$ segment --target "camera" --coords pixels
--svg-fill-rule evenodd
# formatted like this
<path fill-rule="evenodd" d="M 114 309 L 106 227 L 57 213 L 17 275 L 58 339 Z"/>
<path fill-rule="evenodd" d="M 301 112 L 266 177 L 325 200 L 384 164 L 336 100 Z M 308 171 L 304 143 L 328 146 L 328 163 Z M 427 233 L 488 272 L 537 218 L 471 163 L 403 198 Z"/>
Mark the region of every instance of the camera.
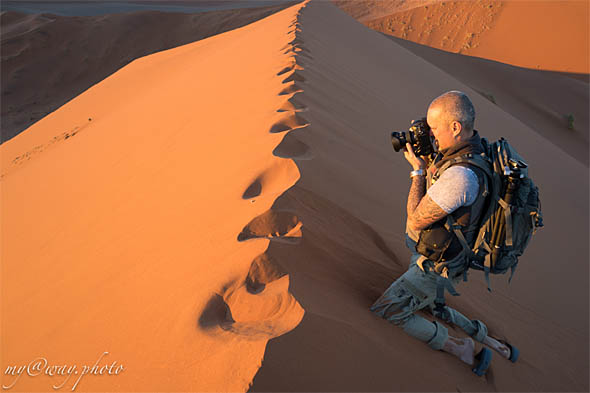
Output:
<path fill-rule="evenodd" d="M 416 156 L 427 156 L 435 152 L 433 147 L 430 135 L 430 128 L 425 118 L 417 120 L 412 120 L 407 137 L 405 132 L 392 132 L 391 137 L 393 148 L 397 152 L 404 148 L 407 142 L 411 144 Z"/>

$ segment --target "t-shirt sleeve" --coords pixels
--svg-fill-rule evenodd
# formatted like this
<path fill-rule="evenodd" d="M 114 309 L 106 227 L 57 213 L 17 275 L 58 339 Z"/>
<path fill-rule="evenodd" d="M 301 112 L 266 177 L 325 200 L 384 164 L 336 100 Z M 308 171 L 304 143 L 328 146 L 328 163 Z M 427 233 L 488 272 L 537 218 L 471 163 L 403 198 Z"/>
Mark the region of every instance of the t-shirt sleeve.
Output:
<path fill-rule="evenodd" d="M 446 212 L 450 214 L 458 208 L 462 206 L 468 206 L 474 203 L 477 197 L 479 189 L 478 179 L 474 171 L 466 167 L 456 165 L 447 169 L 435 183 L 428 189 L 427 194 L 430 198 Z"/>

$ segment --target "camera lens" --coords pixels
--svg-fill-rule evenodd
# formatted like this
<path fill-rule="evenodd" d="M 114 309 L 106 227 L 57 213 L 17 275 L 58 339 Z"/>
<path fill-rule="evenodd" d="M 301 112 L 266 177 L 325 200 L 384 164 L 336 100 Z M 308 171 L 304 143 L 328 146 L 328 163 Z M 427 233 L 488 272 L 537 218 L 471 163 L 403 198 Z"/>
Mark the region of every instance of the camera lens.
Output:
<path fill-rule="evenodd" d="M 393 148 L 397 152 L 404 148 L 406 143 L 405 133 L 401 132 L 392 132 L 391 136 Z"/>

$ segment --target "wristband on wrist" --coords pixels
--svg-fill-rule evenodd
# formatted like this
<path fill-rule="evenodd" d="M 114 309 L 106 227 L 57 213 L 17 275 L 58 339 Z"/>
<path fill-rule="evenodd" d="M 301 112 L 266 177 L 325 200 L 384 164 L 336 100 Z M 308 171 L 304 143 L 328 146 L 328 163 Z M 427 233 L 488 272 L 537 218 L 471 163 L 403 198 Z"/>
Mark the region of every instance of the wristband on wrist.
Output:
<path fill-rule="evenodd" d="M 421 169 L 411 171 L 410 174 L 410 178 L 412 178 L 416 176 L 425 176 L 425 174 L 424 169 L 420 168 Z"/>

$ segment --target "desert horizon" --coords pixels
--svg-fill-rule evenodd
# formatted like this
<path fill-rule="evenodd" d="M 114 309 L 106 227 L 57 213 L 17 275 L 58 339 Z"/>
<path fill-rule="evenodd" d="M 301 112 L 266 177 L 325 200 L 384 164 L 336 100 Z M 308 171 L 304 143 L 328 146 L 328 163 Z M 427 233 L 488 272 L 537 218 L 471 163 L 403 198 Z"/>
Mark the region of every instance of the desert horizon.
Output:
<path fill-rule="evenodd" d="M 541 1 L 532 5 L 511 1 L 441 1 L 305 0 L 187 13 L 154 9 L 89 15 L 64 15 L 1 10 L 2 69 L 1 174 L 1 361 L 3 390 L 11 392 L 70 390 L 95 392 L 398 391 L 588 391 L 589 127 L 588 2 Z M 392 146 L 391 131 L 407 131 L 411 121 L 426 116 L 430 102 L 450 90 L 466 93 L 475 108 L 475 130 L 491 142 L 505 137 L 528 164 L 528 173 L 539 189 L 545 226 L 534 234 L 509 284 L 507 274 L 490 274 L 491 293 L 482 272 L 470 268 L 467 281 L 458 283 L 459 296 L 446 295 L 448 305 L 486 324 L 489 336 L 516 345 L 521 353 L 515 364 L 496 353 L 483 377 L 445 351 L 435 351 L 369 310 L 372 304 L 411 264 L 405 236 L 411 165 Z M 468 338 L 456 325 L 445 323 L 451 336 Z M 416 313 L 431 322 L 436 319 L 424 309 Z M 219 7 L 208 0 L 198 6 Z M 576 22 L 548 24 L 550 19 Z"/>

